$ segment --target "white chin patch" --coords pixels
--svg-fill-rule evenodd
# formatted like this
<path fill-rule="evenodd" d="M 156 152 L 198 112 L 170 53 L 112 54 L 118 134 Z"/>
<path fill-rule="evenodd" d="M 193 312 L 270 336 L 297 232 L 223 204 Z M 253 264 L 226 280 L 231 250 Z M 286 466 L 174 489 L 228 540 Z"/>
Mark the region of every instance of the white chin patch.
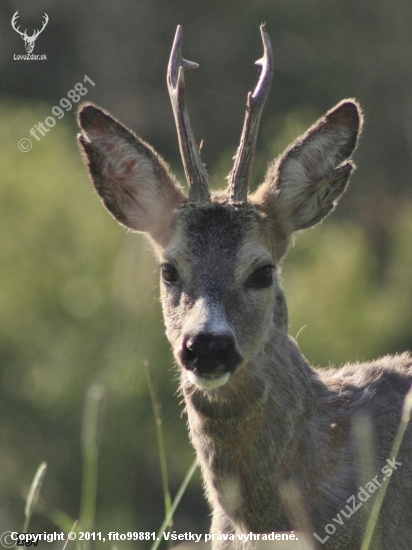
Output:
<path fill-rule="evenodd" d="M 187 371 L 187 376 L 190 381 L 197 386 L 204 388 L 211 388 L 211 389 L 220 387 L 227 383 L 229 379 L 230 375 L 229 371 L 219 376 L 211 377 L 205 377 L 198 374 L 192 371 Z"/>

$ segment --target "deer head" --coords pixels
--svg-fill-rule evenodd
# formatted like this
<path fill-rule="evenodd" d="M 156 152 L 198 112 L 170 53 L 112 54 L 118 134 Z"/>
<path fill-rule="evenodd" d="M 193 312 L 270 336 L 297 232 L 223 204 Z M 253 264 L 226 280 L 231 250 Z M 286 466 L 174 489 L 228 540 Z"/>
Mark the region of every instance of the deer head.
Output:
<path fill-rule="evenodd" d="M 91 104 L 82 106 L 79 113 L 79 121 L 82 131 L 79 138 L 94 186 L 106 207 L 122 225 L 149 236 L 158 257 L 161 271 L 161 297 L 167 333 L 177 361 L 181 367 L 183 387 L 206 394 L 216 388 L 224 392 L 239 389 L 247 379 L 258 385 L 259 371 L 269 349 L 277 353 L 284 349 L 288 323 L 286 303 L 280 283 L 278 269 L 294 232 L 314 225 L 332 211 L 345 190 L 354 165 L 349 159 L 356 145 L 361 119 L 359 107 L 354 100 L 342 101 L 319 120 L 269 167 L 264 181 L 255 193 L 248 197 L 248 183 L 254 155 L 259 121 L 269 90 L 273 73 L 273 56 L 269 37 L 263 24 L 261 30 L 264 52 L 263 58 L 257 62 L 263 68 L 254 92 L 248 94 L 246 115 L 240 143 L 226 190 L 210 194 L 208 187 L 208 177 L 193 136 L 185 103 L 184 71 L 198 66 L 183 59 L 181 53 L 182 29 L 178 27 L 170 58 L 167 79 L 189 191 L 188 198 L 162 158 L 146 143 L 105 112 Z"/>
<path fill-rule="evenodd" d="M 20 34 L 23 39 L 25 43 L 25 48 L 28 53 L 32 53 L 35 45 L 35 41 L 46 26 L 49 20 L 48 16 L 45 12 L 44 16 L 43 27 L 39 30 L 35 30 L 31 36 L 27 36 L 27 28 L 24 32 L 20 32 L 19 27 L 16 27 L 16 23 L 19 16 L 17 10 L 13 16 L 11 24 L 13 29 L 19 34 Z"/>

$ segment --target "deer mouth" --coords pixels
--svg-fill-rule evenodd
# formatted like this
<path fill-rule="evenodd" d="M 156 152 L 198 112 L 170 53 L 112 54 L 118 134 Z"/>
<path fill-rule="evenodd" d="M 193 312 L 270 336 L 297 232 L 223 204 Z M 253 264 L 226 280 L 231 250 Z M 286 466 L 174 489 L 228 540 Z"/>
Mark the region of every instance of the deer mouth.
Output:
<path fill-rule="evenodd" d="M 212 389 L 218 388 L 226 384 L 229 379 L 231 374 L 230 372 L 226 372 L 222 374 L 209 375 L 201 374 L 197 372 L 193 371 L 187 371 L 187 377 L 191 383 L 201 388 L 205 388 Z"/>

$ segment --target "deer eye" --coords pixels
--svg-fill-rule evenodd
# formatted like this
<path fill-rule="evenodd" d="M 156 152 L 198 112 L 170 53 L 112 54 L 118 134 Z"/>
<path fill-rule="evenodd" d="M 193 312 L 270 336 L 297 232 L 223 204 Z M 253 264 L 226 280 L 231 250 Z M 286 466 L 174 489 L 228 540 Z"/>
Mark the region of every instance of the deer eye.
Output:
<path fill-rule="evenodd" d="M 258 268 L 251 274 L 247 280 L 247 286 L 257 288 L 264 288 L 272 285 L 273 281 L 273 265 L 267 265 Z"/>
<path fill-rule="evenodd" d="M 161 265 L 161 276 L 163 281 L 167 284 L 173 284 L 177 282 L 178 280 L 178 273 L 176 268 L 171 264 L 166 263 Z"/>

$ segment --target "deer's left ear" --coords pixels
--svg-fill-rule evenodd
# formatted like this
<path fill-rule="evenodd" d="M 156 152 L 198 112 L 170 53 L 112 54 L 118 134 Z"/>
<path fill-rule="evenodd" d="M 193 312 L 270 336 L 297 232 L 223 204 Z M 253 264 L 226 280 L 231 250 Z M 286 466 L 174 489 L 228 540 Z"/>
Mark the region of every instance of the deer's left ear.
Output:
<path fill-rule="evenodd" d="M 355 100 L 344 100 L 320 119 L 302 136 L 279 157 L 269 168 L 264 182 L 250 200 L 278 218 L 278 222 L 282 224 L 284 232 L 289 235 L 294 231 L 304 229 L 316 224 L 332 211 L 343 194 L 354 166 L 350 158 L 356 146 L 362 123 L 362 112 Z"/>

